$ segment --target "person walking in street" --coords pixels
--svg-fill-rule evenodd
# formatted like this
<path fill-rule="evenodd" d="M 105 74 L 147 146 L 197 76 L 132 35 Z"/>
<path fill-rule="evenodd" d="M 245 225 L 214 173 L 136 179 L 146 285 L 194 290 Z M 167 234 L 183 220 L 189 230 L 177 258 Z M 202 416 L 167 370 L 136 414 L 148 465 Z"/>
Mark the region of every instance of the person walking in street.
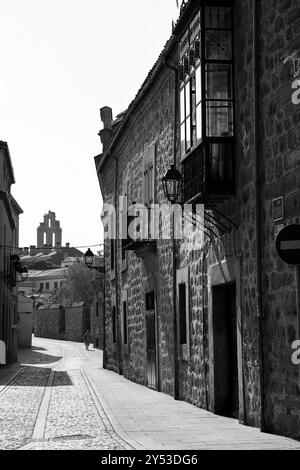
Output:
<path fill-rule="evenodd" d="M 91 341 L 90 331 L 88 329 L 83 336 L 84 337 L 84 341 L 86 349 L 87 350 L 89 350 L 89 346 Z"/>

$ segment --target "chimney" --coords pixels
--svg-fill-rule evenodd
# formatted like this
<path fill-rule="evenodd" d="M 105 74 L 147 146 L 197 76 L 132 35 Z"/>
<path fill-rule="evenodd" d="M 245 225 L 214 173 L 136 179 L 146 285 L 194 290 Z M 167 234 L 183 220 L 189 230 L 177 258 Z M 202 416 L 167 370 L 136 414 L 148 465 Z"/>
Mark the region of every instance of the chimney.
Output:
<path fill-rule="evenodd" d="M 34 246 L 30 246 L 30 256 L 35 256 L 36 254 L 36 246 L 32 245 Z"/>
<path fill-rule="evenodd" d="M 109 107 L 104 107 L 100 109 L 100 116 L 104 126 L 104 129 L 108 129 L 111 130 L 112 128 L 112 109 Z"/>
<path fill-rule="evenodd" d="M 29 252 L 29 248 L 28 247 L 24 247 L 23 250 L 25 256 L 28 256 Z"/>
<path fill-rule="evenodd" d="M 104 107 L 100 109 L 100 116 L 103 123 L 104 128 L 98 134 L 100 137 L 103 148 L 103 152 L 105 153 L 108 149 L 111 141 L 112 135 L 112 109 L 108 107 Z"/>
<path fill-rule="evenodd" d="M 66 248 L 70 248 L 70 243 L 66 243 Z"/>

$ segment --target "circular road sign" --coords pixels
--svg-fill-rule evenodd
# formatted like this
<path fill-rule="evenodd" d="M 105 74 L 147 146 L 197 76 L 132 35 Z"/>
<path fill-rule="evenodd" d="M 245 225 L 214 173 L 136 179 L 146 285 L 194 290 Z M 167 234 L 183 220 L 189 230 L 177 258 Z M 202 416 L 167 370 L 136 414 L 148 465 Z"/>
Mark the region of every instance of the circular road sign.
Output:
<path fill-rule="evenodd" d="M 281 230 L 277 237 L 276 242 L 276 246 L 277 252 L 280 258 L 286 263 L 292 265 L 300 265 L 300 224 L 293 224 L 285 227 Z"/>

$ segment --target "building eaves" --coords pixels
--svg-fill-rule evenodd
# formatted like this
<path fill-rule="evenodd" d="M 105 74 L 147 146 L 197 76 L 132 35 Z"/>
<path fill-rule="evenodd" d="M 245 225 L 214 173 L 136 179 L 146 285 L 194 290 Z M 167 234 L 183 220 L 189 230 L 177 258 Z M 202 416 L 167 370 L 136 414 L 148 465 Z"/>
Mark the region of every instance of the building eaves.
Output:
<path fill-rule="evenodd" d="M 0 150 L 3 150 L 6 157 L 11 178 L 13 185 L 15 182 L 14 171 L 13 169 L 12 162 L 10 154 L 9 149 L 7 142 L 1 141 L 0 142 Z"/>
<path fill-rule="evenodd" d="M 162 51 L 158 59 L 148 74 L 145 80 L 139 90 L 137 94 L 129 106 L 128 109 L 111 141 L 109 148 L 105 154 L 103 154 L 99 167 L 100 171 L 105 163 L 109 155 L 123 131 L 127 124 L 131 116 L 149 90 L 156 78 L 159 73 L 165 65 L 166 61 L 166 57 L 168 57 L 172 50 L 176 42 L 176 37 L 172 34 Z"/>
<path fill-rule="evenodd" d="M 4 203 L 9 221 L 12 229 L 14 230 L 16 228 L 15 225 L 12 212 L 11 201 L 9 196 L 7 192 L 3 191 L 0 191 L 0 201 L 1 199 Z"/>
<path fill-rule="evenodd" d="M 22 209 L 12 195 L 10 195 L 11 203 L 13 208 L 18 215 L 23 214 L 24 211 Z"/>

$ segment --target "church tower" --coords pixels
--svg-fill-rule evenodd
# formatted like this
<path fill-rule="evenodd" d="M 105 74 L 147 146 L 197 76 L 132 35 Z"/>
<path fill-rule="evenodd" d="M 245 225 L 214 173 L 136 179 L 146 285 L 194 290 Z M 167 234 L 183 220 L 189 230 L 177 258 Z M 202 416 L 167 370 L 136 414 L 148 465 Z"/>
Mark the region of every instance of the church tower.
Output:
<path fill-rule="evenodd" d="M 41 248 L 45 246 L 54 247 L 61 247 L 62 241 L 62 230 L 60 226 L 60 222 L 56 220 L 56 213 L 49 211 L 48 214 L 44 215 L 44 220 L 37 229 L 37 248 Z"/>

